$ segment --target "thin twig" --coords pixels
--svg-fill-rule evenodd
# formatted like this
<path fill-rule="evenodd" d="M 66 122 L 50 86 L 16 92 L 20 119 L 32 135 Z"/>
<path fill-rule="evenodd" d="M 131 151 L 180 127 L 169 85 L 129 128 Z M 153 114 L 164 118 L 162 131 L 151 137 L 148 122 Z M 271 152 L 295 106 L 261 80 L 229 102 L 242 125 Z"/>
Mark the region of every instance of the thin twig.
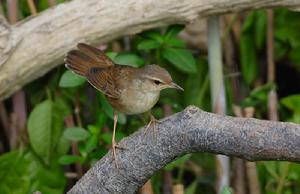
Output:
<path fill-rule="evenodd" d="M 4 12 L 3 5 L 2 1 L 0 0 L 0 16 L 4 16 Z"/>
<path fill-rule="evenodd" d="M 274 21 L 273 16 L 274 18 L 273 10 L 268 10 L 267 13 L 268 18 L 267 25 L 267 55 L 268 73 L 267 75 L 268 83 L 274 83 L 275 81 L 275 72 L 274 53 L 274 34 L 273 25 Z M 277 108 L 278 100 L 276 91 L 273 89 L 269 91 L 268 98 L 268 111 L 269 119 L 274 121 L 278 121 L 278 113 Z"/>
<path fill-rule="evenodd" d="M 81 127 L 83 126 L 82 123 L 80 115 L 80 109 L 81 111 L 80 107 L 80 103 L 79 98 L 80 98 L 79 93 L 76 94 L 75 103 L 75 110 L 74 108 L 75 117 L 77 125 Z"/>
<path fill-rule="evenodd" d="M 273 83 L 275 80 L 275 72 L 274 55 L 274 40 L 273 19 L 273 10 L 267 10 L 267 54 L 268 74 L 267 78 L 269 83 Z"/>
<path fill-rule="evenodd" d="M 245 166 L 246 164 L 246 171 L 247 177 L 249 184 L 248 183 L 249 190 L 249 194 L 259 194 L 261 193 L 260 189 L 260 185 L 257 171 L 257 167 L 255 162 L 252 162 L 246 161 Z M 243 113 L 244 117 L 249 118 L 253 118 L 255 111 L 254 107 L 249 107 L 245 108 Z"/>
<path fill-rule="evenodd" d="M 172 173 L 169 171 L 163 171 L 163 186 L 162 191 L 163 189 L 162 193 L 165 194 L 172 194 L 172 190 L 173 180 Z"/>
<path fill-rule="evenodd" d="M 144 186 L 140 188 L 139 193 L 140 194 L 154 194 L 152 186 L 151 179 L 150 179 L 143 185 Z"/>
<path fill-rule="evenodd" d="M 18 5 L 18 0 L 8 0 L 7 3 L 8 19 L 9 23 L 13 24 L 17 22 L 18 20 L 18 9 L 19 3 Z"/>
<path fill-rule="evenodd" d="M 2 101 L 0 101 L 0 120 L 4 129 L 4 131 L 6 135 L 6 136 L 9 140 L 10 134 L 10 125 L 9 118 L 5 105 L 6 104 Z"/>
<path fill-rule="evenodd" d="M 35 4 L 33 0 L 27 0 L 27 3 L 29 7 L 32 17 L 33 16 L 37 15 L 37 10 Z"/>
<path fill-rule="evenodd" d="M 56 0 L 48 0 L 48 3 L 50 7 L 52 7 L 56 5 Z"/>
<path fill-rule="evenodd" d="M 80 178 L 83 174 L 83 170 L 82 166 L 78 160 L 75 164 L 76 173 L 78 178 Z M 65 123 L 66 127 L 74 127 L 74 120 L 72 116 L 72 115 L 69 116 L 65 118 Z M 71 145 L 72 154 L 77 156 L 80 155 L 78 149 L 77 143 L 76 142 L 72 142 Z"/>

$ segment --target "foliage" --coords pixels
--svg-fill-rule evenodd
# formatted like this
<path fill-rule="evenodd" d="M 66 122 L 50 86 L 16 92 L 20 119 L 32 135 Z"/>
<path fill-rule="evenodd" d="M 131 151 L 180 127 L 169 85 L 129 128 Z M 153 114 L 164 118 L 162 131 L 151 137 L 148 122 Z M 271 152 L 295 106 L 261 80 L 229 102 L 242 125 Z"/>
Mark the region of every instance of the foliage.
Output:
<path fill-rule="evenodd" d="M 257 78 L 259 74 L 258 54 L 257 56 L 258 51 L 262 49 L 265 41 L 266 27 L 266 12 L 262 10 L 260 11 L 254 11 L 247 16 L 247 18 L 243 24 L 242 29 L 240 45 L 240 59 L 242 76 L 245 82 L 249 85 L 253 83 Z"/>
<path fill-rule="evenodd" d="M 46 168 L 41 162 L 29 149 L 28 151 L 22 152 L 14 151 L 0 156 L 0 181 L 0 193 L 14 193 L 19 194 L 28 193 L 32 193 L 36 191 L 39 191 L 43 193 L 52 193 L 54 194 L 63 193 L 66 182 L 65 178 L 62 171 L 61 167 L 54 163 Z"/>

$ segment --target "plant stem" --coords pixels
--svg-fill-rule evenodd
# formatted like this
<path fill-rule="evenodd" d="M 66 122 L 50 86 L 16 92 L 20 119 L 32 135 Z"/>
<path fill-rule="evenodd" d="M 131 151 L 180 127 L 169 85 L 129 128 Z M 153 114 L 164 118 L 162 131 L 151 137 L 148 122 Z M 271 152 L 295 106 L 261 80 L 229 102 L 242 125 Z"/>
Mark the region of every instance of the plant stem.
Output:
<path fill-rule="evenodd" d="M 223 73 L 222 66 L 222 62 L 221 43 L 219 29 L 219 20 L 218 16 L 212 16 L 208 18 L 208 51 L 209 63 L 210 81 L 212 101 L 212 107 L 213 111 L 219 114 L 226 114 L 226 100 L 224 86 Z M 217 155 L 216 166 L 217 164 L 217 193 L 221 193 L 223 187 L 229 185 L 230 176 L 229 167 L 229 157 L 221 155 Z"/>
<path fill-rule="evenodd" d="M 280 175 L 279 181 L 277 186 L 276 191 L 277 194 L 281 194 L 284 187 L 286 177 L 287 177 L 289 170 L 290 163 L 289 162 L 285 162 L 283 168 L 283 172 L 281 172 L 281 177 Z"/>

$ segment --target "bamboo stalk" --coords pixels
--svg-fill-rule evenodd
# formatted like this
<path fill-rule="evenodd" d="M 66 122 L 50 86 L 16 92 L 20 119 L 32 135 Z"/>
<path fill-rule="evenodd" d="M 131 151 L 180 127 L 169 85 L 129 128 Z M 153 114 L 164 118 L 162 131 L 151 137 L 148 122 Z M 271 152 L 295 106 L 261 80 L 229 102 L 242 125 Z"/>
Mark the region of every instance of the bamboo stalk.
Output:
<path fill-rule="evenodd" d="M 274 18 L 273 10 L 268 10 L 267 13 L 268 18 L 267 25 L 267 58 L 268 70 L 267 75 L 268 83 L 274 83 L 275 81 L 275 72 L 274 53 L 274 34 L 273 25 L 274 21 L 273 16 Z M 269 119 L 273 121 L 278 121 L 278 113 L 277 108 L 278 100 L 276 91 L 273 89 L 269 92 L 268 97 L 268 111 Z"/>
<path fill-rule="evenodd" d="M 212 99 L 212 108 L 215 113 L 220 114 L 226 114 L 226 99 L 225 95 L 223 73 L 222 64 L 221 42 L 220 37 L 219 20 L 218 16 L 212 16 L 208 18 L 208 48 L 209 68 L 210 80 Z M 217 193 L 221 193 L 223 186 L 229 186 L 230 182 L 230 162 L 229 157 L 222 155 L 216 155 L 217 175 Z"/>

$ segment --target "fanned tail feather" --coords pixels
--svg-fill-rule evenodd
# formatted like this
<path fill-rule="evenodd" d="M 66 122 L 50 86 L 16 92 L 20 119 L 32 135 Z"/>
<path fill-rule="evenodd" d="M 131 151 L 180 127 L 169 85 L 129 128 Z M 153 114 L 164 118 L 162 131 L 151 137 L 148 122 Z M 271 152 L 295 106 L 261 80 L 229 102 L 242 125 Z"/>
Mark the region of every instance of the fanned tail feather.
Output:
<path fill-rule="evenodd" d="M 92 68 L 106 68 L 114 65 L 112 61 L 108 58 L 105 55 L 102 51 L 98 49 L 88 45 L 81 43 L 80 43 L 76 46 L 78 46 L 79 50 L 72 50 L 68 52 L 65 59 L 66 67 L 75 73 L 82 76 L 87 76 L 87 75 Z"/>

